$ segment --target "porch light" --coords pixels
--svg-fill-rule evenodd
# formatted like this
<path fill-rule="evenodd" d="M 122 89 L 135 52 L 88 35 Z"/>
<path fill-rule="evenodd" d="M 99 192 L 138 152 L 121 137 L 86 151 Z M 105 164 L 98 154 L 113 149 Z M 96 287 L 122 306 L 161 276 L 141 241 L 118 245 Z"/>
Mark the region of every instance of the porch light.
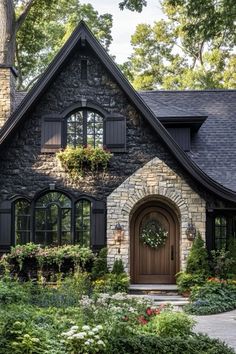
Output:
<path fill-rule="evenodd" d="M 186 230 L 186 235 L 188 240 L 193 241 L 195 239 L 196 235 L 196 228 L 194 224 L 192 222 L 192 218 Z"/>
<path fill-rule="evenodd" d="M 121 242 L 124 238 L 124 230 L 122 226 L 121 226 L 119 222 L 118 222 L 115 227 L 114 238 L 116 242 Z"/>

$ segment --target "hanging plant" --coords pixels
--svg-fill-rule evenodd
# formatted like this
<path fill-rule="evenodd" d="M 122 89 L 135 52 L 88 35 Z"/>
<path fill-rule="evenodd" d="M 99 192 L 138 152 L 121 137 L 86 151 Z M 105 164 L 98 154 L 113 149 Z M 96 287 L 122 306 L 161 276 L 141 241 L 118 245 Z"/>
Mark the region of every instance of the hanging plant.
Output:
<path fill-rule="evenodd" d="M 148 220 L 150 221 L 146 222 L 142 229 L 140 234 L 140 238 L 144 244 L 153 248 L 158 248 L 164 245 L 168 236 L 168 232 L 162 227 L 160 223 L 159 223 L 155 220 Z"/>
<path fill-rule="evenodd" d="M 57 157 L 61 163 L 62 167 L 68 172 L 73 179 L 75 179 L 80 176 L 82 176 L 85 170 L 90 171 L 106 170 L 109 162 L 112 156 L 112 154 L 107 150 L 103 148 L 99 147 L 94 148 L 90 146 L 84 147 L 83 146 L 73 147 L 68 146 L 66 149 L 57 153 Z"/>

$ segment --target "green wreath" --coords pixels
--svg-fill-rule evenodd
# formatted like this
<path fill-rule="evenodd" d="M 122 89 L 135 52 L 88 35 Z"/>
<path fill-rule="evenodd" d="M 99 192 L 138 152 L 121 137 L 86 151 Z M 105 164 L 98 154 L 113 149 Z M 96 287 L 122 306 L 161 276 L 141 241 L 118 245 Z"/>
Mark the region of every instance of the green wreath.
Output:
<path fill-rule="evenodd" d="M 143 227 L 140 234 L 140 238 L 144 244 L 153 248 L 157 248 L 162 246 L 165 244 L 168 234 L 168 232 L 162 227 L 160 223 L 159 223 L 155 220 L 149 220 Z"/>

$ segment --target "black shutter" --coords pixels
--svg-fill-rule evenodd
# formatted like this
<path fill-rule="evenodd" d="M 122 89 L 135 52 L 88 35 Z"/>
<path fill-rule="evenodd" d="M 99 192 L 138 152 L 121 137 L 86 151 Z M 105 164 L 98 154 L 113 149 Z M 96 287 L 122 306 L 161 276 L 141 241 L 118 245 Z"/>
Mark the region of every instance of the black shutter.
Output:
<path fill-rule="evenodd" d="M 95 249 L 99 249 L 105 246 L 106 246 L 106 212 L 105 203 L 102 201 L 94 201 L 92 205 L 93 205 L 92 210 L 93 230 L 92 237 L 92 247 Z"/>
<path fill-rule="evenodd" d="M 9 249 L 12 244 L 12 235 L 11 230 L 12 220 L 11 202 L 9 201 L 5 201 L 0 204 L 0 252 L 2 252 Z"/>
<path fill-rule="evenodd" d="M 125 152 L 126 150 L 126 118 L 122 116 L 107 116 L 105 120 L 105 146 L 112 152 Z"/>
<path fill-rule="evenodd" d="M 42 121 L 41 142 L 41 151 L 50 153 L 53 152 L 60 150 L 62 146 L 62 121 L 60 117 L 54 117 L 50 116 L 52 117 L 43 117 Z"/>

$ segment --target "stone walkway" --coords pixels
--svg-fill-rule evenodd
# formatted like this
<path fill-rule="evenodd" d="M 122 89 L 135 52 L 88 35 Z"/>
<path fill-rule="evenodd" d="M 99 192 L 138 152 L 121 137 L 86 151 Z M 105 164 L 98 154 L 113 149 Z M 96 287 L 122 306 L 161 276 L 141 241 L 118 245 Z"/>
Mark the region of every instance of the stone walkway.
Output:
<path fill-rule="evenodd" d="M 218 338 L 223 341 L 231 347 L 236 351 L 236 310 L 224 313 L 215 315 L 203 316 L 193 316 L 197 321 L 195 328 L 195 332 L 200 332 L 208 334 L 211 338 Z"/>

